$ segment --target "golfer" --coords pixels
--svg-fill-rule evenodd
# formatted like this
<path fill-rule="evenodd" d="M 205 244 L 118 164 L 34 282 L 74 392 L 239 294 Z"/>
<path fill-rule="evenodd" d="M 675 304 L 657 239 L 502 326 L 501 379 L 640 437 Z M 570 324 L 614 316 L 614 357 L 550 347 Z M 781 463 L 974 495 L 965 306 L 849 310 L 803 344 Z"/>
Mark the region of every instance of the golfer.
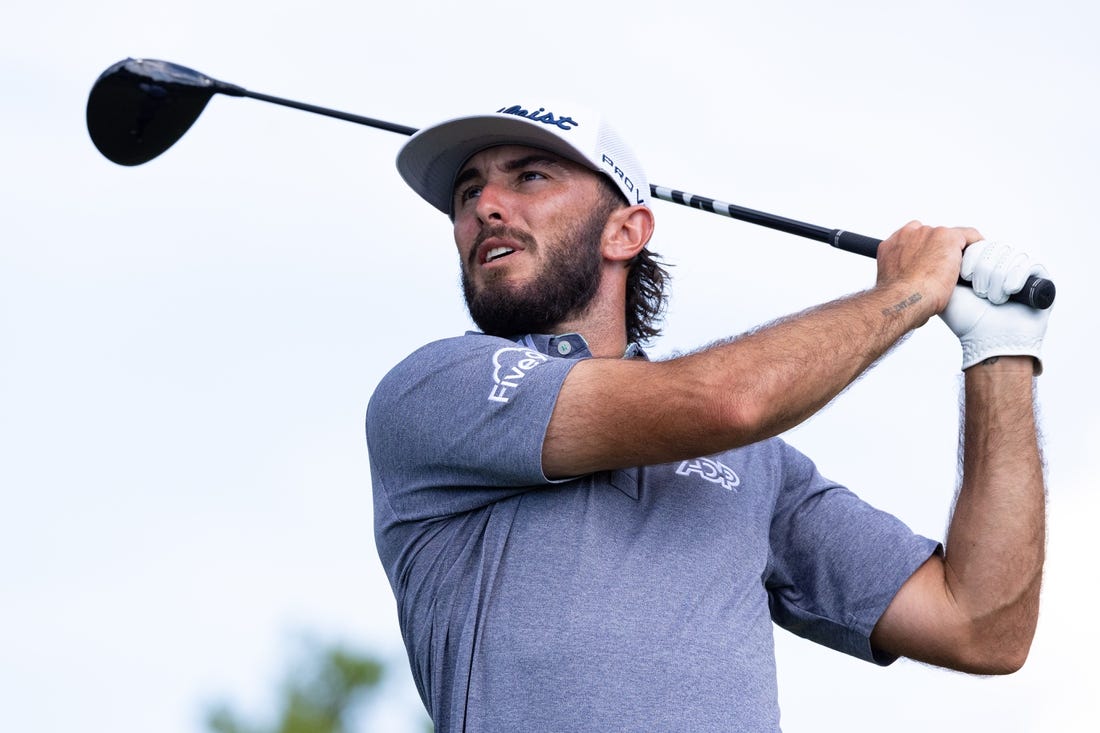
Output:
<path fill-rule="evenodd" d="M 393 589 L 414 679 L 438 731 L 775 731 L 779 726 L 772 622 L 815 642 L 882 666 L 901 656 L 976 674 L 1010 673 L 1024 664 L 1036 624 L 1044 545 L 1044 483 L 1033 410 L 1033 387 L 1048 313 L 1005 301 L 1032 274 L 1046 274 L 1025 253 L 983 239 L 977 230 L 908 223 L 880 244 L 873 287 L 678 358 L 650 361 L 642 347 L 658 334 L 666 275 L 647 245 L 655 228 L 645 171 L 611 126 L 588 109 L 547 104 L 516 105 L 427 127 L 409 140 L 398 156 L 398 170 L 420 197 L 451 218 L 467 306 L 480 331 L 427 344 L 403 360 L 380 382 L 367 411 L 377 548 Z M 916 535 L 898 519 L 866 504 L 778 436 L 821 409 L 901 338 L 938 315 L 961 340 L 965 390 L 961 485 L 944 542 Z M 955 286 L 961 273 L 975 288 Z"/>

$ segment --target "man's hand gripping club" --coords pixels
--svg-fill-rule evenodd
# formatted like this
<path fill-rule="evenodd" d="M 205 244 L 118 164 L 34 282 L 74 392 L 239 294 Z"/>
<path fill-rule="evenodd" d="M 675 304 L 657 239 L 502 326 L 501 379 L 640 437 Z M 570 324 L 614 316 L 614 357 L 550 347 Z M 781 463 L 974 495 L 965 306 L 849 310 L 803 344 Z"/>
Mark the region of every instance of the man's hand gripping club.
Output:
<path fill-rule="evenodd" d="M 1017 355 L 1034 357 L 1035 374 L 1042 373 L 1041 347 L 1051 309 L 1041 310 L 1006 301 L 1010 295 L 1021 290 L 1030 275 L 1047 276 L 1046 268 L 1032 261 L 1027 254 L 1006 244 L 982 240 L 968 246 L 963 253 L 960 276 L 972 283 L 973 288 L 957 287 L 940 316 L 960 340 L 963 354 L 962 369 L 967 369 L 991 357 Z"/>

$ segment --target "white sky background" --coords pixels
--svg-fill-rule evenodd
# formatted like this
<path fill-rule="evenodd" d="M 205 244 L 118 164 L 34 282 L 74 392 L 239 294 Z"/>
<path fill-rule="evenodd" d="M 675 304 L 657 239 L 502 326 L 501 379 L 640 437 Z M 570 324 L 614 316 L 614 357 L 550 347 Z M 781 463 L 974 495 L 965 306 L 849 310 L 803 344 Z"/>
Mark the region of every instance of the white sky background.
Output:
<path fill-rule="evenodd" d="M 403 186 L 392 165 L 401 136 L 247 100 L 216 97 L 183 141 L 150 164 L 129 170 L 100 157 L 85 134 L 84 106 L 90 85 L 107 66 L 129 55 L 167 59 L 251 89 L 416 126 L 461 113 L 564 96 L 606 108 L 647 166 L 651 181 L 822 225 L 883 237 L 908 220 L 971 225 L 1039 252 L 1061 289 L 1045 347 L 1047 372 L 1039 381 L 1050 483 L 1049 561 L 1040 628 L 1026 669 L 1010 678 L 978 679 L 903 662 L 881 670 L 776 632 L 786 731 L 1088 730 L 1100 716 L 1093 611 L 1100 601 L 1093 523 L 1100 507 L 1094 487 L 1100 426 L 1094 371 L 1096 245 L 1098 10 L 1087 2 L 859 3 L 632 3 L 630 16 L 583 1 L 546 4 L 199 2 L 17 2 L 0 22 L 0 537 L 0 710 L 10 731 L 200 732 L 204 703 L 225 696 L 260 718 L 300 632 L 358 643 L 395 662 L 385 713 L 373 728 L 395 730 L 418 709 L 398 636 L 392 598 L 374 550 L 363 416 L 371 390 L 387 369 L 419 344 L 466 330 L 448 222 Z M 959 353 L 953 335 L 937 321 L 920 330 L 830 408 L 787 437 L 831 475 L 931 536 L 941 537 L 954 487 Z M 655 248 L 674 264 L 673 305 L 655 354 L 685 350 L 872 283 L 873 262 L 816 243 L 658 201 Z"/>

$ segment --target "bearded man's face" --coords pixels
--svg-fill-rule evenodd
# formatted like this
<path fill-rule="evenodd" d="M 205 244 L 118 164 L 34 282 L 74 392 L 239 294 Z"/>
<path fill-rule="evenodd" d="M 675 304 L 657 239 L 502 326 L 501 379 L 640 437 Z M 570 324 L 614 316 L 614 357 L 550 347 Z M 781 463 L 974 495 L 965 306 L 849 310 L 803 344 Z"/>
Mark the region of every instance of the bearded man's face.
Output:
<path fill-rule="evenodd" d="M 486 150 L 470 158 L 456 179 L 454 206 L 455 238 L 461 261 L 463 291 L 472 319 L 486 335 L 514 336 L 530 333 L 553 333 L 559 324 L 582 315 L 591 303 L 600 286 L 602 236 L 610 212 L 618 206 L 603 194 L 597 174 L 551 153 L 523 146 L 503 146 Z"/>

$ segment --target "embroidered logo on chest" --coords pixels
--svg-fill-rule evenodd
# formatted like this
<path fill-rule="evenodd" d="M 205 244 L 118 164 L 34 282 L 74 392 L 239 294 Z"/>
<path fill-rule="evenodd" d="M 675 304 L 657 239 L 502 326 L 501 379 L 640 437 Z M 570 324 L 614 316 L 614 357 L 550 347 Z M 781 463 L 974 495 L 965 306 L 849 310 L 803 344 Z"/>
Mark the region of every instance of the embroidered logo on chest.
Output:
<path fill-rule="evenodd" d="M 677 475 L 688 476 L 696 475 L 712 483 L 717 484 L 728 491 L 734 491 L 740 484 L 740 478 L 732 469 L 720 462 L 709 458 L 697 458 L 683 461 L 676 469 Z"/>

